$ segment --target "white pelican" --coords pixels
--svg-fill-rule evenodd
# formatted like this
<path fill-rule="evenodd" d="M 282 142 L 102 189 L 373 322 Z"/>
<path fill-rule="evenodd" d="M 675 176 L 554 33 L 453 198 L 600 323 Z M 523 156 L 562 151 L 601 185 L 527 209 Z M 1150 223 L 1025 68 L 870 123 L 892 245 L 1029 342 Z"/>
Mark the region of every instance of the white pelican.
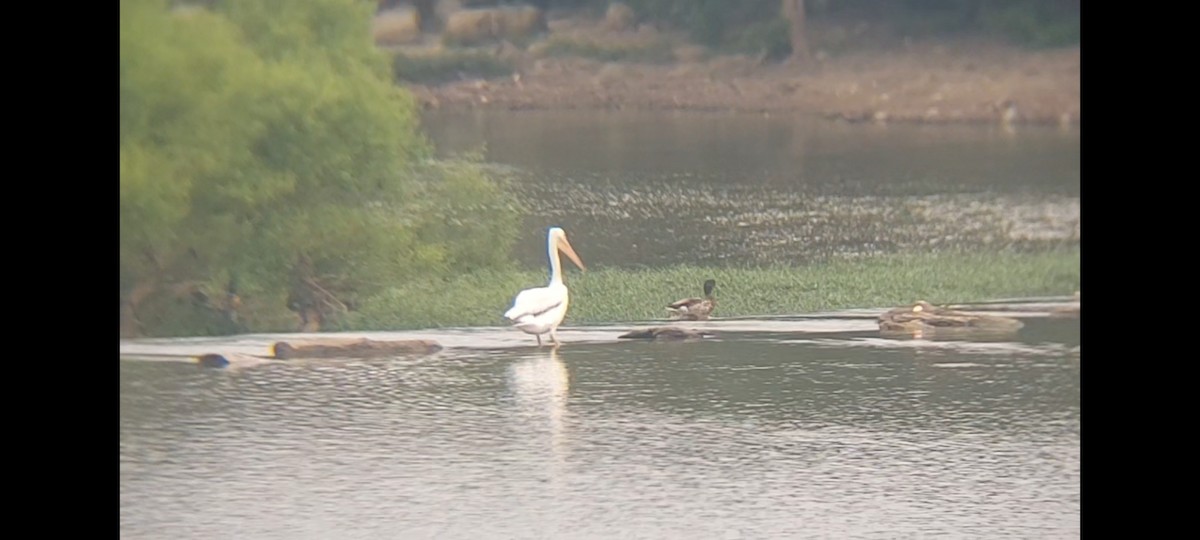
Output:
<path fill-rule="evenodd" d="M 568 241 L 565 233 L 560 227 L 553 227 L 548 230 L 547 245 L 550 268 L 550 279 L 547 287 L 541 287 L 526 289 L 517 294 L 511 307 L 504 315 L 516 327 L 526 333 L 535 335 L 539 347 L 542 346 L 541 335 L 548 333 L 553 343 L 557 346 L 556 329 L 564 318 L 568 308 L 569 300 L 568 290 L 563 282 L 559 250 L 566 254 L 580 270 L 587 271 Z"/>

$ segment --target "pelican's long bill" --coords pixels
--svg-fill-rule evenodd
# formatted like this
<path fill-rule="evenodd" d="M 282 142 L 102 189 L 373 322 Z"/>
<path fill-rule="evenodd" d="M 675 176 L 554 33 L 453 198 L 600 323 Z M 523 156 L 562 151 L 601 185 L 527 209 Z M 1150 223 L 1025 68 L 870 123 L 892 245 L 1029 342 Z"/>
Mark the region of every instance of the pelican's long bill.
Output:
<path fill-rule="evenodd" d="M 557 248 L 566 255 L 577 267 L 586 272 L 586 268 L 576 253 L 564 234 L 564 235 L 558 236 L 557 240 Z"/>

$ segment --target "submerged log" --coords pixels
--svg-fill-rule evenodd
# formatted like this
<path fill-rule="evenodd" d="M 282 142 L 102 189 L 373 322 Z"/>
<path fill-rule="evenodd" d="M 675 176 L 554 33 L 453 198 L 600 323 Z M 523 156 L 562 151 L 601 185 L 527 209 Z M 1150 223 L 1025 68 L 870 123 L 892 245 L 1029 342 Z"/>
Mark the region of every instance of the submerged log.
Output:
<path fill-rule="evenodd" d="M 311 358 L 361 358 L 387 356 L 399 354 L 429 354 L 442 350 L 442 346 L 434 340 L 416 340 L 376 341 L 365 338 L 307 340 L 298 342 L 277 342 L 274 346 L 274 357 L 278 359 Z"/>
<path fill-rule="evenodd" d="M 640 339 L 663 340 L 675 340 L 698 339 L 715 335 L 706 331 L 684 328 L 668 326 L 635 330 L 619 336 L 618 339 Z"/>

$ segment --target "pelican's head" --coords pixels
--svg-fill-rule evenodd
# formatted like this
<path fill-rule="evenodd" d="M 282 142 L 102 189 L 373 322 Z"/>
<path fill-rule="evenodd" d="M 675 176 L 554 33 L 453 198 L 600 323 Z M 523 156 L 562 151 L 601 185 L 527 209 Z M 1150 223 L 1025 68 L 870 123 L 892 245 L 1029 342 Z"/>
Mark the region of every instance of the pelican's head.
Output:
<path fill-rule="evenodd" d="M 551 227 L 548 232 L 549 239 L 552 246 L 563 253 L 582 271 L 586 271 L 586 268 L 568 241 L 565 231 L 559 227 Z"/>

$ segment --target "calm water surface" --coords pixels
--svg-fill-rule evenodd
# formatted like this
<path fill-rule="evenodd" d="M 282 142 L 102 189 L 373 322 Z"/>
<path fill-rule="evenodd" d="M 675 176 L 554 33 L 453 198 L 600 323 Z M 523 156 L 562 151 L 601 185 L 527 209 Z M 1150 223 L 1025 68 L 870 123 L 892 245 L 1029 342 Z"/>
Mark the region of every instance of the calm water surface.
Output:
<path fill-rule="evenodd" d="M 895 340 L 878 337 L 869 313 L 772 320 L 698 322 L 719 335 L 699 342 L 627 342 L 613 338 L 626 327 L 571 328 L 561 333 L 567 344 L 558 350 L 532 348 L 532 339 L 507 329 L 451 329 L 391 337 L 433 337 L 450 346 L 426 358 L 274 362 L 215 371 L 163 355 L 226 350 L 262 352 L 275 336 L 121 343 L 121 531 L 126 538 L 661 538 L 899 537 L 1064 538 L 1080 536 L 1080 321 L 1033 317 L 1017 337 L 996 341 Z"/>
<path fill-rule="evenodd" d="M 552 222 L 566 228 L 576 246 L 586 246 L 585 260 L 600 266 L 638 266 L 682 263 L 729 264 L 773 262 L 802 263 L 825 257 L 956 248 L 1039 250 L 1080 244 L 1080 132 L 1026 128 L 1011 132 L 995 127 L 841 125 L 788 116 L 710 114 L 480 111 L 431 113 L 423 121 L 440 149 L 448 153 L 484 148 L 485 157 L 511 180 L 510 186 L 532 210 L 517 246 L 519 258 L 532 268 L 544 267 L 543 229 Z"/>

